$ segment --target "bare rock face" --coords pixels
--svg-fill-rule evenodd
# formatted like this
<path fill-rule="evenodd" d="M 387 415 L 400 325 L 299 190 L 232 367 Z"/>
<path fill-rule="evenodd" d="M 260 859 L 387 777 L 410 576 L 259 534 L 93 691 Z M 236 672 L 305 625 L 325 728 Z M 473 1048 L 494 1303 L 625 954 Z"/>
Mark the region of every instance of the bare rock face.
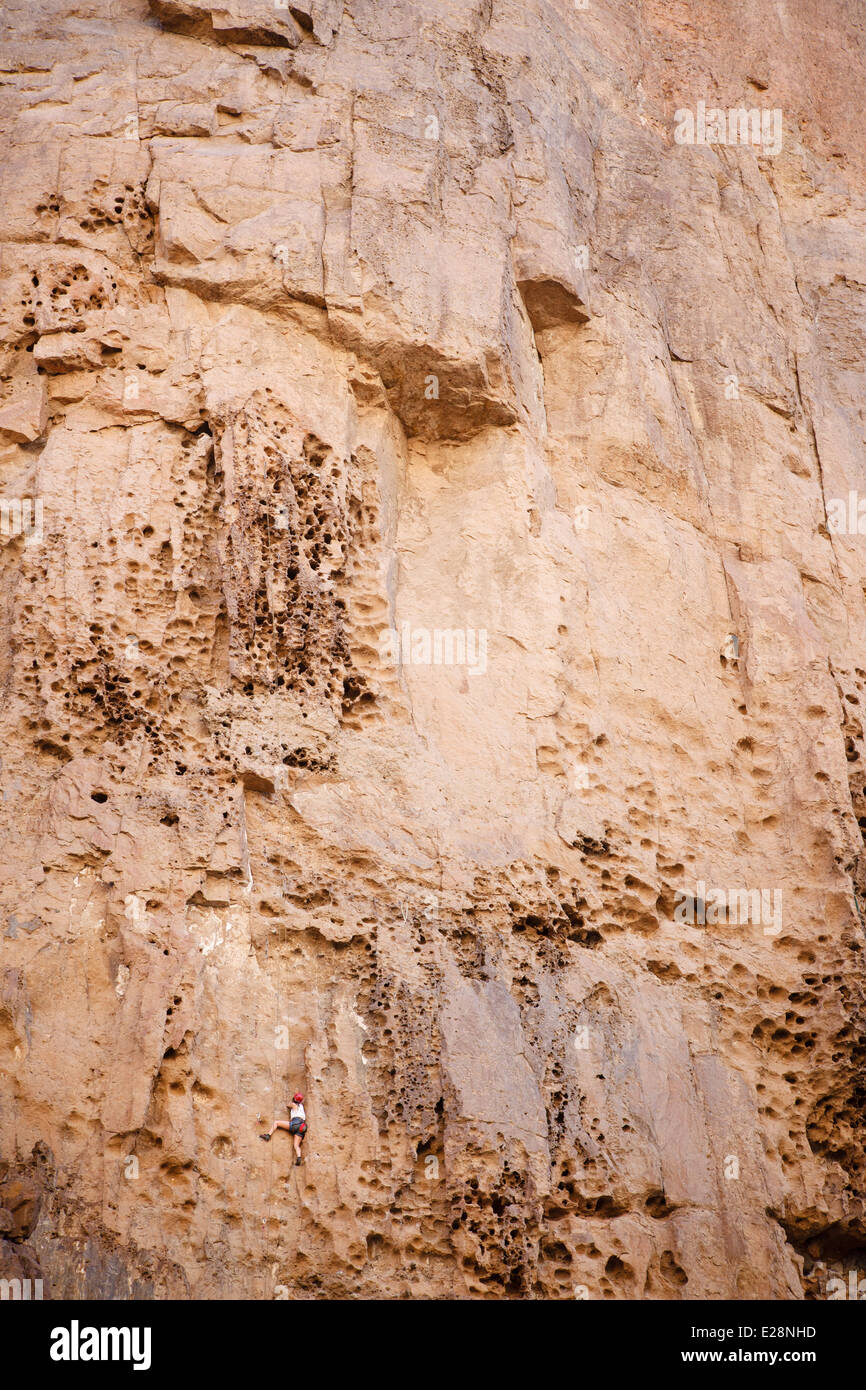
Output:
<path fill-rule="evenodd" d="M 854 4 L 570 0 L 7 0 L 3 14 L 0 467 L 0 1072 L 0 1273 L 39 1269 L 56 1297 L 804 1298 L 865 1258 L 864 1055 L 866 575 L 858 496 L 864 477 L 866 217 L 858 74 L 866 53 Z M 286 1134 L 258 1142 L 300 1087 L 310 1126 L 298 1168 Z"/>

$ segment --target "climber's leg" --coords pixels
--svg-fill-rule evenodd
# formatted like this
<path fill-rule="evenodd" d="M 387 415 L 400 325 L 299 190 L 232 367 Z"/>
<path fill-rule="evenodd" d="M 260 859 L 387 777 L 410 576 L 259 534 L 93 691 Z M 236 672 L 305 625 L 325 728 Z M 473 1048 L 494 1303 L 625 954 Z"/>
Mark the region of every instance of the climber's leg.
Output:
<path fill-rule="evenodd" d="M 276 1130 L 279 1129 L 290 1130 L 290 1121 L 275 1121 L 270 1131 L 266 1134 L 261 1134 L 259 1137 L 266 1142 L 270 1140 Z"/>

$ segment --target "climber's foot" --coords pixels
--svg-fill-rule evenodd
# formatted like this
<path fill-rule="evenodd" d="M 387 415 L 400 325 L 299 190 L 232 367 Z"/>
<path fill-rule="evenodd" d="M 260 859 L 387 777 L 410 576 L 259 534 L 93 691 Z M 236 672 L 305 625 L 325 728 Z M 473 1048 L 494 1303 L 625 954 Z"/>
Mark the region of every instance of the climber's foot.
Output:
<path fill-rule="evenodd" d="M 258 1137 L 265 1142 L 269 1142 L 271 1138 L 271 1134 L 260 1134 Z"/>
<path fill-rule="evenodd" d="M 297 1157 L 295 1161 L 295 1166 L 299 1166 L 303 1163 L 303 1159 L 301 1157 Z"/>

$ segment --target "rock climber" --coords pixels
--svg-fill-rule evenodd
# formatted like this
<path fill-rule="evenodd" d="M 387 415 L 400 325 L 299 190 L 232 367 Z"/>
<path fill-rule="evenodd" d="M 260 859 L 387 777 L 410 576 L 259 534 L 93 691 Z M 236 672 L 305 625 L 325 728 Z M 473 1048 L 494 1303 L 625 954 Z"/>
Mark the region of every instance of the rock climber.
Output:
<path fill-rule="evenodd" d="M 277 1129 L 283 1129 L 292 1134 L 296 1158 L 295 1159 L 296 1166 L 303 1162 L 301 1151 L 301 1146 L 307 1131 L 307 1126 L 303 1102 L 304 1098 L 302 1093 L 296 1092 L 293 1097 L 289 1120 L 276 1120 L 268 1133 L 258 1135 L 264 1141 L 268 1143 Z"/>

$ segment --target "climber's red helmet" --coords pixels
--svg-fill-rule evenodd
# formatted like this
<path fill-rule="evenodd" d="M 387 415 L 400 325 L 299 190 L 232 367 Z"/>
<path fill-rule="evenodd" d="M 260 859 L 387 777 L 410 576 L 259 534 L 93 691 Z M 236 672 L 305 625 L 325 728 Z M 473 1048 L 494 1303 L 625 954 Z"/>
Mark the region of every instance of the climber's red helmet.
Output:
<path fill-rule="evenodd" d="M 296 1092 L 293 1097 L 293 1101 L 297 1103 L 302 1103 L 304 1098 L 302 1093 Z"/>

